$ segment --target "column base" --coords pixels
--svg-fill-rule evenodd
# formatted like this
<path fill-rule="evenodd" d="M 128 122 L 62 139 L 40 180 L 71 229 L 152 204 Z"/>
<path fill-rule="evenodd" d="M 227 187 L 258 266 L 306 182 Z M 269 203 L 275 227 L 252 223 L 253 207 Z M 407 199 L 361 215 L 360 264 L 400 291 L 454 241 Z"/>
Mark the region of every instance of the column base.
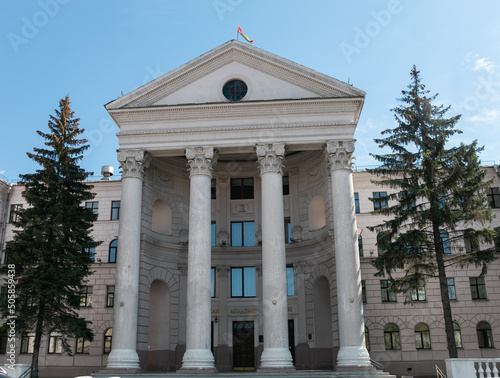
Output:
<path fill-rule="evenodd" d="M 352 346 L 348 347 L 340 347 L 337 357 L 336 371 L 345 370 L 370 370 L 374 369 L 371 363 L 369 354 L 365 347 L 357 347 Z"/>
<path fill-rule="evenodd" d="M 212 352 L 208 349 L 187 349 L 183 356 L 182 363 L 182 367 L 176 372 L 181 373 L 197 373 L 195 372 L 204 373 L 211 373 L 216 371 L 214 363 L 214 358 Z"/>
<path fill-rule="evenodd" d="M 139 365 L 139 358 L 137 353 L 135 349 L 112 349 L 108 357 L 107 364 L 107 369 L 123 369 L 127 370 L 132 369 L 140 370 Z"/>
<path fill-rule="evenodd" d="M 261 364 L 257 371 L 258 372 L 284 372 L 295 371 L 295 366 L 294 368 L 292 357 L 288 348 L 265 348 L 261 356 Z"/>

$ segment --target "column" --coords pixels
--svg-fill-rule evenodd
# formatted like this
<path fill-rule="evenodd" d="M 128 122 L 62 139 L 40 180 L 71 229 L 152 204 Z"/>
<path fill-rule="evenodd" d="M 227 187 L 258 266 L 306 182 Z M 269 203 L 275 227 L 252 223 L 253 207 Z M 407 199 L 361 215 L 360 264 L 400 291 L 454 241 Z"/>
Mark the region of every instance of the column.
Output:
<path fill-rule="evenodd" d="M 331 174 L 332 192 L 332 203 L 334 219 L 334 239 L 338 309 L 339 342 L 340 346 L 337 358 L 337 370 L 364 370 L 371 369 L 370 357 L 365 347 L 363 310 L 360 265 L 357 244 L 357 227 L 355 213 L 353 182 L 351 164 L 352 154 L 354 150 L 354 139 L 345 141 L 328 141 L 326 147 L 326 153 Z"/>
<path fill-rule="evenodd" d="M 211 349 L 211 226 L 211 186 L 212 168 L 217 163 L 213 147 L 197 147 L 195 148 L 187 148 L 185 153 L 188 160 L 188 170 L 190 174 L 189 230 L 188 253 L 186 331 L 186 351 L 183 358 L 181 371 L 192 372 L 215 372 L 214 359 Z"/>
<path fill-rule="evenodd" d="M 287 290 L 286 283 L 286 267 L 282 181 L 282 162 L 285 152 L 285 146 L 283 142 L 278 144 L 260 144 L 256 146 L 256 150 L 261 177 L 262 209 L 262 274 L 263 288 L 264 348 L 261 358 L 260 372 L 277 371 L 295 371 L 289 350 L 288 338 Z"/>
<path fill-rule="evenodd" d="M 139 369 L 139 359 L 136 350 L 139 278 L 140 254 L 140 238 L 142 195 L 142 187 L 145 169 L 150 165 L 150 155 L 143 150 L 135 150 L 118 150 L 118 158 L 122 171 L 122 187 L 116 270 L 114 319 L 113 328 L 113 347 L 108 359 L 107 368 L 120 369 Z"/>

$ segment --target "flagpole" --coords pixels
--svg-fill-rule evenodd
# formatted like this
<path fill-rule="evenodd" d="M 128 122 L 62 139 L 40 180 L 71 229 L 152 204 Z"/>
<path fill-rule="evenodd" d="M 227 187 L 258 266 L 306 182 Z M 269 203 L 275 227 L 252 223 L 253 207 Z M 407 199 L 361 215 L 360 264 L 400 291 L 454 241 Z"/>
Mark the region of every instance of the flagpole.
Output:
<path fill-rule="evenodd" d="M 239 34 L 237 29 L 237 31 L 237 42 L 238 40 Z"/>

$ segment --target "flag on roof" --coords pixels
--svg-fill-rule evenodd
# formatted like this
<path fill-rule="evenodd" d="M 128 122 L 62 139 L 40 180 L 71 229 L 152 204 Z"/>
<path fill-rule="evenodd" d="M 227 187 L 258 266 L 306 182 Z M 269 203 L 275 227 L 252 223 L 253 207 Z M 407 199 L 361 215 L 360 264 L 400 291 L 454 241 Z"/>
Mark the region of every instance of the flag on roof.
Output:
<path fill-rule="evenodd" d="M 242 30 L 238 24 L 238 32 L 247 42 L 252 43 L 253 43 L 253 40 L 249 40 L 251 39 L 247 37 L 242 31 Z"/>

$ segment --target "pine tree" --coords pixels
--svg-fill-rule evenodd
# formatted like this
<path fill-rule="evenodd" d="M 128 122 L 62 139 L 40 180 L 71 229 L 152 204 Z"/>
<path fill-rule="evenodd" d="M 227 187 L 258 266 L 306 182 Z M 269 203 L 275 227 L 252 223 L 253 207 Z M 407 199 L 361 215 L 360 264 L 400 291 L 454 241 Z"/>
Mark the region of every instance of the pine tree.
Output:
<path fill-rule="evenodd" d="M 3 307 L 3 316 L 15 316 L 16 332 L 20 335 L 24 332 L 34 332 L 34 349 L 32 359 L 32 377 L 38 377 L 38 357 L 42 336 L 55 332 L 62 334 L 63 349 L 71 354 L 71 348 L 66 339 L 82 337 L 87 340 L 93 340 L 93 334 L 89 327 L 90 322 L 80 317 L 76 311 L 80 304 L 81 289 L 87 277 L 91 274 L 90 267 L 93 257 L 88 252 L 93 245 L 90 233 L 95 216 L 90 209 L 85 208 L 84 203 L 94 197 L 90 186 L 83 181 L 92 173 L 88 173 L 77 164 L 88 147 L 86 139 L 77 139 L 85 130 L 78 128 L 79 122 L 70 107 L 69 96 L 59 102 L 59 110 L 55 110 L 56 116 L 51 116 L 48 124 L 50 133 L 37 132 L 44 139 L 46 148 L 34 148 L 34 153 L 26 153 L 42 167 L 34 173 L 20 176 L 25 189 L 23 195 L 29 206 L 18 213 L 18 219 L 14 223 L 16 229 L 14 239 L 7 245 L 7 263 L 3 268 L 2 273 L 6 274 L 9 267 L 15 270 L 16 311 Z"/>
<path fill-rule="evenodd" d="M 406 294 L 407 302 L 413 303 L 411 293 L 420 288 L 429 280 L 437 278 L 439 282 L 448 349 L 450 358 L 458 358 L 453 329 L 453 320 L 448 291 L 446 269 L 454 265 L 464 269 L 471 264 L 481 268 L 481 276 L 487 273 L 487 265 L 495 258 L 494 249 L 487 247 L 495 238 L 495 231 L 483 225 L 493 218 L 485 195 L 490 183 L 485 181 L 485 171 L 480 165 L 478 155 L 482 150 L 475 142 L 458 146 L 448 146 L 450 137 L 461 132 L 455 127 L 461 116 L 444 117 L 449 108 L 432 104 L 438 95 L 427 97 L 429 92 L 421 82 L 418 70 L 413 66 L 408 91 L 402 91 L 401 105 L 392 110 L 398 123 L 396 127 L 382 132 L 385 138 L 375 140 L 379 147 L 389 149 L 391 153 L 373 155 L 381 164 L 380 168 L 369 170 L 380 178 L 372 183 L 400 191 L 384 197 L 371 199 L 380 209 L 373 212 L 385 216 L 389 219 L 370 229 L 380 235 L 377 244 L 381 253 L 372 263 L 377 269 L 376 277 L 388 275 L 392 283 L 391 290 Z M 457 246 L 463 246 L 466 241 L 470 247 L 466 254 Z"/>

